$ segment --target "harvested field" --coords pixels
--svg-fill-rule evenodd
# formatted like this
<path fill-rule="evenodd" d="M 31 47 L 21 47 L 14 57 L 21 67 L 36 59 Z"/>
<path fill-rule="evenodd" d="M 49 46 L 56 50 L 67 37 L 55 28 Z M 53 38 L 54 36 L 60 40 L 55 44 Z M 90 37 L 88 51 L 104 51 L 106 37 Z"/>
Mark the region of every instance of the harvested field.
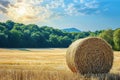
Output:
<path fill-rule="evenodd" d="M 78 74 L 73 74 L 69 69 L 66 63 L 66 57 L 65 59 L 66 51 L 68 49 L 61 49 L 57 48 L 55 49 L 0 49 L 0 80 L 85 80 L 104 80 L 104 79 L 109 80 L 119 80 L 120 78 L 119 74 L 120 72 L 120 52 L 114 52 L 114 61 L 113 66 L 109 74 L 102 76 L 104 75 L 97 75 L 91 76 L 89 79 L 87 76 L 87 79 L 86 78 L 85 76 L 81 76 Z"/>

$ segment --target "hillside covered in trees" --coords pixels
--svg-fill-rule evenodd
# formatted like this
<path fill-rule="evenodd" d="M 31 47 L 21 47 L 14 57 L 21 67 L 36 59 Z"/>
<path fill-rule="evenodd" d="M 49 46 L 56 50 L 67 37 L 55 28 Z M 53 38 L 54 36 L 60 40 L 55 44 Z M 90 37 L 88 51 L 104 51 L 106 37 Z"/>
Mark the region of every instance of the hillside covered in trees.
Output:
<path fill-rule="evenodd" d="M 113 49 L 118 50 L 120 50 L 120 29 L 113 30 L 109 29 L 111 30 L 104 30 L 92 32 L 90 31 L 86 32 L 82 32 L 70 33 L 57 29 L 51 28 L 53 27 L 43 26 L 38 26 L 34 24 L 25 25 L 20 23 L 16 23 L 12 21 L 8 20 L 9 21 L 4 22 L 6 23 L 0 22 L 0 47 L 3 48 L 65 48 L 69 46 L 72 42 L 78 39 L 83 38 L 90 36 L 96 36 L 100 37 L 104 39 L 109 43 L 112 45 Z"/>

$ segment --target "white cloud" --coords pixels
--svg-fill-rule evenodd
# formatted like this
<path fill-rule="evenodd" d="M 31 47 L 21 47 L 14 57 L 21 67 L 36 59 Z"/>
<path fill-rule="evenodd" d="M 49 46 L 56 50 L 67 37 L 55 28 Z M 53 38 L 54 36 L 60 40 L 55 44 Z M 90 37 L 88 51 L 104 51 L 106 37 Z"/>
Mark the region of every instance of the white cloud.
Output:
<path fill-rule="evenodd" d="M 50 9 L 61 8 L 59 7 L 64 8 L 65 7 L 64 0 L 50 0 L 48 4 L 46 4 L 46 6 L 49 10 Z"/>
<path fill-rule="evenodd" d="M 43 21 L 48 18 L 50 17 L 51 13 L 47 8 L 40 5 L 39 4 L 44 0 L 17 0 L 15 1 L 15 0 L 10 2 L 12 3 L 5 9 L 6 10 L 6 14 L 5 11 L 4 12 L 8 17 L 9 18 L 15 21 L 26 23 L 27 22 L 31 22 L 39 20 L 39 21 Z M 0 11 L 2 9 L 3 12 L 3 9 L 1 8 L 0 8 Z"/>
<path fill-rule="evenodd" d="M 64 0 L 15 0 L 17 1 L 13 0 L 12 4 L 8 9 L 8 14 L 7 12 L 8 17 L 9 17 L 14 20 L 17 21 L 21 22 L 25 22 L 25 23 L 29 21 L 30 22 L 35 21 L 39 21 L 37 20 L 42 21 L 44 21 L 49 18 L 56 17 L 58 17 L 62 14 L 59 12 L 54 11 L 56 8 L 56 10 L 60 8 L 64 8 L 63 9 L 65 8 Z M 25 14 L 21 16 L 22 15 L 18 13 L 21 11 L 22 11 L 23 14 L 23 11 L 22 10 L 19 10 L 19 6 L 21 9 L 22 5 L 24 7 L 26 11 L 24 12 Z M 41 4 L 45 3 L 44 4 L 44 5 Z M 14 16 L 15 15 L 17 16 Z"/>
<path fill-rule="evenodd" d="M 66 14 L 70 15 L 74 15 L 72 14 L 77 15 L 77 13 L 78 13 L 76 8 L 73 6 L 76 6 L 72 3 L 70 4 L 69 4 L 65 10 L 66 12 Z"/>
<path fill-rule="evenodd" d="M 60 17 L 62 14 L 62 16 L 67 15 L 82 15 L 97 14 L 101 12 L 100 7 L 101 7 L 97 0 L 74 0 L 70 1 L 64 0 L 0 0 L 3 2 L 0 2 L 0 12 L 4 13 L 5 14 L 10 18 L 16 21 L 23 22 L 28 22 L 39 21 L 37 20 L 42 21 L 44 21 L 49 18 L 50 19 L 54 17 Z"/>
<path fill-rule="evenodd" d="M 85 4 L 86 7 L 91 8 L 98 8 L 99 7 L 98 3 L 94 0 L 93 1 L 87 2 Z"/>
<path fill-rule="evenodd" d="M 79 0 L 73 0 L 73 2 L 77 3 Z"/>
<path fill-rule="evenodd" d="M 74 3 L 68 4 L 66 9 L 64 10 L 68 13 L 66 14 L 73 15 L 79 15 L 77 14 L 82 15 L 96 14 L 99 12 L 100 14 L 99 6 L 100 4 L 95 0 L 75 0 L 73 1 L 78 3 Z M 71 4 L 72 4 L 72 5 L 71 6 Z"/>
<path fill-rule="evenodd" d="M 84 3 L 84 0 L 80 0 L 80 3 Z"/>

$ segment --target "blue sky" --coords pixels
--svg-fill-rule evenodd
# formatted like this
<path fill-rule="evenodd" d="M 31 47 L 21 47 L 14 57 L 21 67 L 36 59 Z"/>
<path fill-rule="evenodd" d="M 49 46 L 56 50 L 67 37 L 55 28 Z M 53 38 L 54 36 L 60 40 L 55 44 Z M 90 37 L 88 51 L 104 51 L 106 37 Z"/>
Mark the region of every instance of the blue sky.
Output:
<path fill-rule="evenodd" d="M 13 21 L 28 24 L 33 23 L 41 26 L 43 25 L 47 25 L 52 27 L 61 29 L 66 28 L 74 27 L 79 29 L 82 31 L 88 31 L 88 30 L 92 31 L 106 29 L 115 29 L 120 27 L 120 4 L 119 6 L 120 0 L 0 0 L 0 21 L 13 20 Z"/>

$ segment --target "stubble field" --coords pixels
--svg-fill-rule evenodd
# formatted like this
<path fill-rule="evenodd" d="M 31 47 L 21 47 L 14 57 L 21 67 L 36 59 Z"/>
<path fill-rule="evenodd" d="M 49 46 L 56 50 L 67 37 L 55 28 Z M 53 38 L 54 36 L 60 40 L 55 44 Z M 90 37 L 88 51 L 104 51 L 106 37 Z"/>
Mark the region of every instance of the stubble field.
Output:
<path fill-rule="evenodd" d="M 0 80 L 120 80 L 120 75 L 119 77 L 120 69 L 120 52 L 114 52 L 114 61 L 113 66 L 109 74 L 101 74 L 89 76 L 83 76 L 79 74 L 73 73 L 71 72 L 67 66 L 66 61 L 66 56 L 65 58 L 66 50 L 68 49 L 61 49 L 57 48 L 53 49 L 52 48 L 50 49 L 0 49 Z"/>

